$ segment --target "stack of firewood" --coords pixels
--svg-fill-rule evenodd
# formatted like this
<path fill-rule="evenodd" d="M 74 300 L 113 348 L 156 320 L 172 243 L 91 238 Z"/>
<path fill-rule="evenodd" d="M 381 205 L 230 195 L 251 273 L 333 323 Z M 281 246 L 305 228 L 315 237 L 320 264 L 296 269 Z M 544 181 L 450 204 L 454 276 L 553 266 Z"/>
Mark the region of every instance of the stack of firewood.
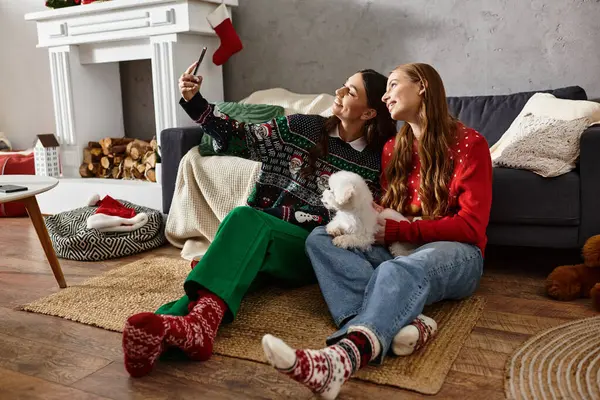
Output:
<path fill-rule="evenodd" d="M 155 138 L 149 142 L 137 139 L 125 138 L 112 138 L 108 137 L 96 142 L 89 142 L 87 147 L 84 150 L 83 162 L 80 166 L 79 170 L 81 177 L 97 177 L 119 179 L 128 179 L 145 180 L 156 182 L 155 168 L 157 160 L 157 143 Z"/>

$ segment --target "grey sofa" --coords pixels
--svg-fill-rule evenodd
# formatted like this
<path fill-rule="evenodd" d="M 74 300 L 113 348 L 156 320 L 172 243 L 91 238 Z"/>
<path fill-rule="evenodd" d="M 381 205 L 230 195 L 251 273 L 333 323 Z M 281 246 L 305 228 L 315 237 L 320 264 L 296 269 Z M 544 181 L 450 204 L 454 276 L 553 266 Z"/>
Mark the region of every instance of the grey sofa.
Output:
<path fill-rule="evenodd" d="M 529 171 L 494 167 L 493 178 L 493 202 L 488 230 L 489 244 L 500 245 L 557 248 L 579 248 L 591 235 L 600 234 L 600 210 L 598 206 L 600 198 L 600 125 L 589 128 L 583 135 L 581 142 L 581 155 L 576 170 L 555 178 L 543 178 Z M 485 136 L 490 147 L 499 139 L 535 92 L 523 92 L 506 95 L 449 97 L 448 102 L 451 112 L 468 126 L 472 127 Z M 161 132 L 163 199 L 163 212 L 168 213 L 173 195 L 179 162 L 189 150 L 200 143 L 203 132 L 199 127 L 167 129 Z M 587 100 L 587 95 L 582 87 L 572 86 L 553 90 L 544 91 L 560 98 L 579 100 Z"/>

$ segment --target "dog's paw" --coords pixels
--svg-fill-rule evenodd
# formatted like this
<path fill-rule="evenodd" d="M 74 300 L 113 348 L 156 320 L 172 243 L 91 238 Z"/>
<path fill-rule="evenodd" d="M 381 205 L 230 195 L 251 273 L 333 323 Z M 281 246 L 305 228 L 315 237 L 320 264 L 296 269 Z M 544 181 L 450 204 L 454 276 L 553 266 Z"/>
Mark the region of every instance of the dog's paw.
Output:
<path fill-rule="evenodd" d="M 370 250 L 372 242 L 367 240 L 363 240 L 355 235 L 341 235 L 333 239 L 333 244 L 338 247 L 346 249 L 356 249 L 364 251 Z"/>
<path fill-rule="evenodd" d="M 326 231 L 330 236 L 335 237 L 341 236 L 343 233 L 342 229 L 338 226 L 327 226 L 326 229 Z"/>
<path fill-rule="evenodd" d="M 396 242 L 389 246 L 389 250 L 391 254 L 395 257 L 406 256 L 410 255 L 414 250 L 417 247 L 408 243 Z"/>
<path fill-rule="evenodd" d="M 332 241 L 335 246 L 340 248 L 347 249 L 352 246 L 352 241 L 349 236 L 345 235 L 340 235 L 336 237 Z"/>

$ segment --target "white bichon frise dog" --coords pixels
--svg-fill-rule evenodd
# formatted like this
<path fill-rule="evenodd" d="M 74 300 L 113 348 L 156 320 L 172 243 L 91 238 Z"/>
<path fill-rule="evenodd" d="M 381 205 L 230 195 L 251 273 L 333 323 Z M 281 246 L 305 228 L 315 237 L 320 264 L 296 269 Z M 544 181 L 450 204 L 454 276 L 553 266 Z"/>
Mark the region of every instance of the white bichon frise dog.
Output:
<path fill-rule="evenodd" d="M 326 208 L 336 211 L 334 218 L 326 226 L 327 233 L 334 237 L 333 244 L 341 248 L 356 248 L 362 250 L 368 250 L 375 241 L 375 236 L 380 226 L 377 221 L 379 215 L 384 218 L 399 221 L 409 221 L 402 214 L 390 209 L 385 209 L 380 215 L 373 206 L 373 196 L 367 184 L 360 175 L 347 171 L 339 171 L 329 176 L 329 188 L 323 192 L 322 201 Z M 390 247 L 390 251 L 394 257 L 409 255 L 417 246 L 407 243 L 395 242 Z"/>

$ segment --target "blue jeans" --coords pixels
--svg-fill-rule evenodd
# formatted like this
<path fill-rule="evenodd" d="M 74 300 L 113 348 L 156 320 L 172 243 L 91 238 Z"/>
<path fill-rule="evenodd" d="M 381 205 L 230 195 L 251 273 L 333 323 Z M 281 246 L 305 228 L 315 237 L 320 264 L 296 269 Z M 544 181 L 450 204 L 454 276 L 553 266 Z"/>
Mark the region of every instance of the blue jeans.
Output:
<path fill-rule="evenodd" d="M 306 250 L 314 269 L 323 295 L 335 323 L 340 329 L 327 339 L 327 344 L 333 344 L 342 338 L 350 326 L 363 326 L 369 328 L 378 338 L 381 344 L 381 352 L 375 363 L 381 363 L 396 333 L 415 319 L 423 310 L 425 306 L 442 300 L 465 298 L 474 293 L 479 284 L 483 269 L 483 259 L 480 249 L 473 245 L 456 242 L 433 242 L 419 247 L 409 256 L 394 258 L 384 246 L 373 246 L 370 251 L 347 250 L 336 247 L 323 227 L 318 227 L 307 237 Z"/>

